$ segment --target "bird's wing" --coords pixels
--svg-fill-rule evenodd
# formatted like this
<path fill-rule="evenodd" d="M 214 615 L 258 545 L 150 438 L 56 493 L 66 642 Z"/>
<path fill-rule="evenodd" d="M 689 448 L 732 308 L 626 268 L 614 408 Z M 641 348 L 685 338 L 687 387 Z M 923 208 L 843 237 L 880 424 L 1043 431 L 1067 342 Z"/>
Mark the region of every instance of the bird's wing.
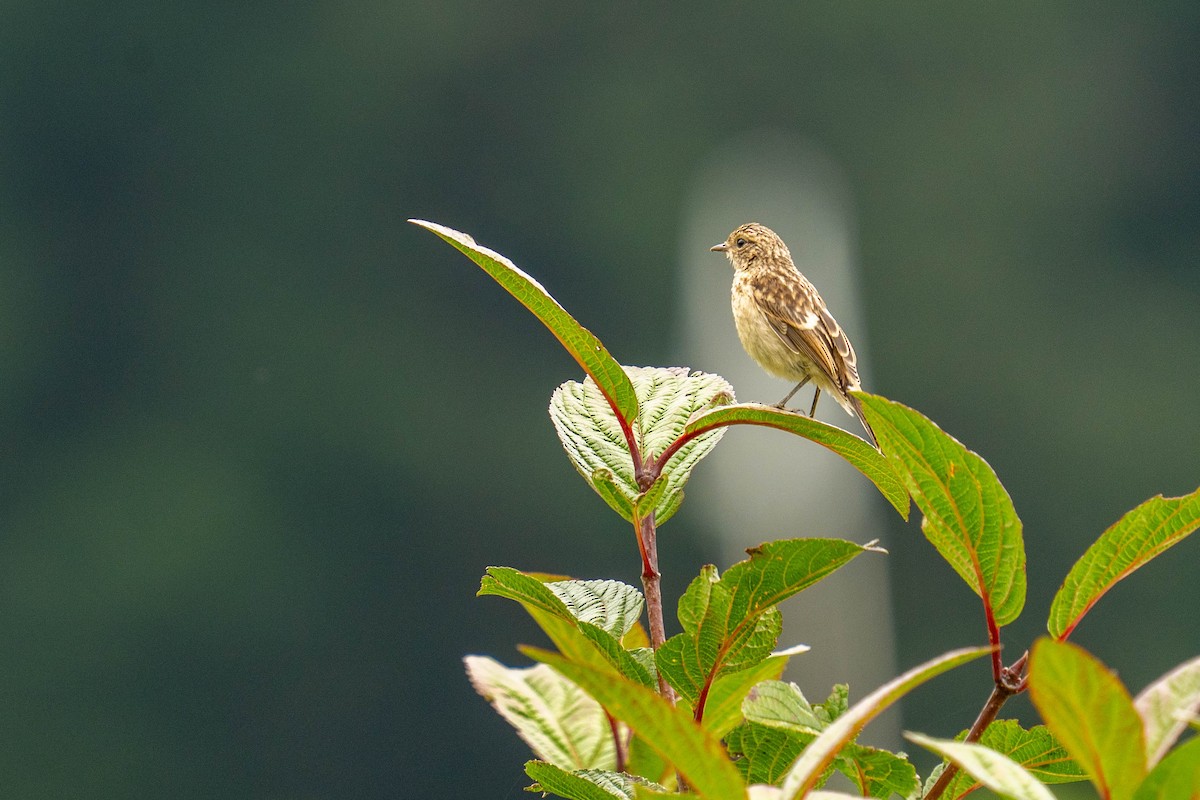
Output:
<path fill-rule="evenodd" d="M 773 281 L 760 287 L 755 285 L 757 303 L 767 323 L 790 349 L 813 363 L 840 388 L 845 386 L 839 365 L 844 362 L 842 347 L 849 348 L 848 341 L 813 291 L 803 291 L 804 286 L 783 286 Z"/>

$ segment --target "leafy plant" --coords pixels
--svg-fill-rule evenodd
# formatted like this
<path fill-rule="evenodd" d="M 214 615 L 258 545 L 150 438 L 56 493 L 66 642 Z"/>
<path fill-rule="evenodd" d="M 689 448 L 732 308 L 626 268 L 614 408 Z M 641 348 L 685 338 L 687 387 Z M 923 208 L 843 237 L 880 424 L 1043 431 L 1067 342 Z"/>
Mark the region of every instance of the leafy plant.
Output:
<path fill-rule="evenodd" d="M 564 382 L 552 395 L 550 416 L 571 462 L 604 502 L 632 527 L 642 560 L 642 590 L 614 581 L 569 580 L 505 567 L 488 567 L 479 592 L 518 601 L 545 632 L 556 649 L 520 648 L 539 665 L 513 669 L 481 655 L 466 658 L 472 684 L 513 725 L 538 758 L 525 764 L 533 789 L 573 800 L 630 800 L 688 794 L 715 800 L 877 797 L 960 798 L 982 786 L 1013 800 L 1052 799 L 1046 784 L 1090 780 L 1104 800 L 1157 800 L 1200 796 L 1200 739 L 1175 746 L 1200 709 L 1200 657 L 1185 662 L 1133 698 L 1112 672 L 1067 639 L 1099 599 L 1117 583 L 1200 527 L 1200 490 L 1182 497 L 1149 499 L 1106 530 L 1073 566 L 1050 606 L 1046 636 L 1007 666 L 1002 660 L 1003 632 L 1025 609 L 1026 585 L 1022 526 L 1009 496 L 988 463 L 915 410 L 880 396 L 858 393 L 879 448 L 839 428 L 776 407 L 735 402 L 733 388 L 719 376 L 677 368 L 624 367 L 537 282 L 498 253 L 477 245 L 469 236 L 434 223 L 412 219 L 465 254 L 542 321 L 586 373 L 584 380 Z M 851 705 L 845 685 L 815 705 L 780 677 L 793 651 L 775 652 L 782 625 L 778 603 L 828 577 L 859 555 L 884 553 L 878 546 L 835 539 L 793 539 L 763 543 L 723 573 L 706 566 L 678 600 L 679 634 L 666 638 L 656 532 L 680 508 L 689 476 L 731 425 L 768 426 L 829 448 L 857 469 L 905 519 L 915 501 L 926 539 L 980 599 L 987 646 L 945 653 L 902 674 Z M 864 746 L 855 741 L 864 725 L 913 688 L 971 659 L 989 657 L 994 685 L 974 724 L 952 741 L 910 733 L 910 740 L 945 759 L 922 784 L 907 756 Z M 1027 690 L 1046 725 L 1027 729 L 996 716 L 1009 698 Z M 824 785 L 835 772 L 846 776 L 857 794 L 826 791 Z"/>

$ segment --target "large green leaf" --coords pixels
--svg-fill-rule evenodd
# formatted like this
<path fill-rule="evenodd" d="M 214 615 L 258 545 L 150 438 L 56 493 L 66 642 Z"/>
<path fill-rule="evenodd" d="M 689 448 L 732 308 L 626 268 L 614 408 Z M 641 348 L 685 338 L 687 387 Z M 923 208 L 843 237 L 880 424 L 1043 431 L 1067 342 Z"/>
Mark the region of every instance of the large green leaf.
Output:
<path fill-rule="evenodd" d="M 722 578 L 712 566 L 706 567 L 690 585 L 679 601 L 679 618 L 684 631 L 668 640 L 655 655 L 660 673 L 694 706 L 718 676 L 755 666 L 771 653 L 782 626 L 776 604 L 821 580 L 869 548 L 839 539 L 795 539 L 770 542 L 749 550 L 750 558 L 732 566 Z"/>
<path fill-rule="evenodd" d="M 978 743 L 1011 759 L 1043 783 L 1052 784 L 1086 780 L 1087 776 L 1046 727 L 1041 725 L 1025 730 L 1014 720 L 996 720 L 986 728 Z M 966 772 L 958 771 L 942 794 L 942 800 L 957 800 L 979 786 L 979 782 Z M 926 792 L 940 776 L 945 765 L 938 765 L 926 781 Z M 963 731 L 955 741 L 965 740 L 968 731 Z"/>
<path fill-rule="evenodd" d="M 1048 621 L 1048 630 L 1055 639 L 1066 639 L 1082 618 L 1113 585 L 1180 541 L 1200 526 L 1200 489 L 1190 494 L 1174 498 L 1154 497 L 1131 510 L 1102 534 L 1073 566 L 1053 600 Z"/>
<path fill-rule="evenodd" d="M 468 656 L 463 659 L 472 685 L 517 732 L 539 758 L 566 769 L 614 769 L 616 761 L 612 730 L 601 706 L 580 688 L 546 665 L 511 669 L 485 656 Z"/>
<path fill-rule="evenodd" d="M 854 705 L 825 728 L 804 751 L 785 777 L 782 787 L 782 797 L 786 800 L 798 800 L 815 786 L 826 769 L 845 745 L 852 742 L 866 724 L 911 690 L 950 669 L 990 653 L 992 648 L 975 648 L 952 651 L 925 663 L 893 679 Z"/>
<path fill-rule="evenodd" d="M 942 556 L 985 603 L 985 612 L 999 627 L 1010 623 L 1020 615 L 1026 595 L 1025 556 L 1021 524 L 1008 494 L 988 464 L 917 411 L 882 397 L 859 393 L 865 413 L 883 452 L 890 458 L 924 517 L 922 531 Z"/>
<path fill-rule="evenodd" d="M 1054 800 L 1054 796 L 1030 773 L 1013 760 L 987 747 L 978 744 L 932 738 L 913 733 L 905 733 L 907 738 L 956 764 L 978 782 L 1007 800 Z"/>
<path fill-rule="evenodd" d="M 1200 800 L 1200 738 L 1193 738 L 1170 753 L 1153 769 L 1134 795 L 1134 800 Z"/>
<path fill-rule="evenodd" d="M 551 419 L 572 464 L 602 498 L 629 522 L 636 513 L 644 516 L 654 510 L 658 524 L 665 522 L 680 504 L 683 488 L 699 460 L 709 453 L 724 434 L 723 428 L 690 438 L 661 465 L 659 482 L 643 495 L 621 423 L 597 385 L 591 378 L 563 383 L 554 391 L 550 406 Z M 642 411 L 632 431 L 644 463 L 651 463 L 678 440 L 692 415 L 733 398 L 733 388 L 720 376 L 677 368 L 625 367 Z"/>
<path fill-rule="evenodd" d="M 545 289 L 541 284 L 499 253 L 477 244 L 471 236 L 436 223 L 414 219 L 408 221 L 434 233 L 470 258 L 519 301 L 544 324 L 595 382 L 614 410 L 631 426 L 638 413 L 636 394 L 625 372 L 593 334 L 577 322 Z"/>
<path fill-rule="evenodd" d="M 1030 657 L 1029 686 L 1032 701 L 1046 724 L 1068 752 L 1084 770 L 1102 798 L 1109 800 L 1129 800 L 1146 774 L 1146 748 L 1141 720 L 1126 689 L 1112 672 L 1083 649 L 1071 644 L 1043 638 L 1035 643 Z"/>
<path fill-rule="evenodd" d="M 584 665 L 572 662 L 554 653 L 530 647 L 521 647 L 522 652 L 534 659 L 549 665 L 585 690 L 615 717 L 625 723 L 653 749 L 676 768 L 696 794 L 711 800 L 744 800 L 746 789 L 738 771 L 728 759 L 719 739 L 694 722 L 685 709 L 675 707 L 651 689 Z"/>
<path fill-rule="evenodd" d="M 907 492 L 887 460 L 873 447 L 862 439 L 839 428 L 798 413 L 758 404 L 738 404 L 718 407 L 697 416 L 690 422 L 684 432 L 685 437 L 697 436 L 732 425 L 745 424 L 771 427 L 801 436 L 823 446 L 839 455 L 871 481 L 904 518 L 908 518 L 909 504 Z"/>
<path fill-rule="evenodd" d="M 1200 656 L 1182 664 L 1143 690 L 1135 700 L 1135 707 L 1142 719 L 1146 736 L 1147 762 L 1151 768 L 1159 762 L 1186 728 L 1189 720 L 1200 710 Z"/>

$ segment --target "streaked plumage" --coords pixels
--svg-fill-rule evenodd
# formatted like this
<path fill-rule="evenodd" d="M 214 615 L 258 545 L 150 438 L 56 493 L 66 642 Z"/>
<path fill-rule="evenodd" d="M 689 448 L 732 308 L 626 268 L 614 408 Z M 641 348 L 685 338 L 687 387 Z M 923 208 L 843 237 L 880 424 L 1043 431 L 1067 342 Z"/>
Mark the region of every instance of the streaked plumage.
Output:
<path fill-rule="evenodd" d="M 734 230 L 724 242 L 710 249 L 727 254 L 735 270 L 732 288 L 732 307 L 738 335 L 747 353 L 769 373 L 798 383 L 778 405 L 782 409 L 797 390 L 810 381 L 816 385 L 810 416 L 814 414 L 822 390 L 832 395 L 847 412 L 859 419 L 873 442 L 874 436 L 862 413 L 860 403 L 848 393 L 861 388 L 853 347 L 813 285 L 795 266 L 788 248 L 773 231 L 757 223 L 749 223 Z"/>

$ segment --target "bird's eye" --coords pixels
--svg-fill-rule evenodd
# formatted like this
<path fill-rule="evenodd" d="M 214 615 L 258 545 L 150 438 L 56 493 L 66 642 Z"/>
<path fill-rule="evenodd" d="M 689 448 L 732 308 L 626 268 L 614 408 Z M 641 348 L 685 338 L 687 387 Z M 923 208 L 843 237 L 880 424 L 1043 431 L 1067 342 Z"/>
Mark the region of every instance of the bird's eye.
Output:
<path fill-rule="evenodd" d="M 746 244 L 746 240 L 743 238 L 738 238 L 735 243 L 738 248 L 744 247 Z"/>

